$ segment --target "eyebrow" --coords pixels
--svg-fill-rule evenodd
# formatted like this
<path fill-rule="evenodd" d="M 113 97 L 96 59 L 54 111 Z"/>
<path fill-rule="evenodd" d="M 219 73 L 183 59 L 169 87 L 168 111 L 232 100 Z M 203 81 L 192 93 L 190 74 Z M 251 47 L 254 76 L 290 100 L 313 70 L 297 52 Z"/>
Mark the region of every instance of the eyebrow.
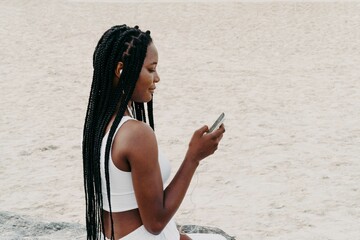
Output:
<path fill-rule="evenodd" d="M 153 65 L 157 65 L 157 62 L 155 61 L 146 65 L 143 66 L 147 67 L 152 67 Z"/>

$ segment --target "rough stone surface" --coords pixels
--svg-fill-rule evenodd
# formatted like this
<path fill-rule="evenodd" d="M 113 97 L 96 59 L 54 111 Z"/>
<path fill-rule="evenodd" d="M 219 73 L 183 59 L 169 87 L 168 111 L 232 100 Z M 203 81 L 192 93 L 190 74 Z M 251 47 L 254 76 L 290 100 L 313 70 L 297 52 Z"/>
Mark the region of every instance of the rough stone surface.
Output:
<path fill-rule="evenodd" d="M 30 240 L 52 240 L 75 239 L 85 239 L 86 237 L 85 227 L 81 224 L 61 222 L 41 222 L 26 216 L 22 216 L 9 212 L 0 212 L 0 240 L 21 240 L 25 239 Z"/>
<path fill-rule="evenodd" d="M 223 236 L 228 240 L 236 240 L 235 237 L 229 235 L 222 230 L 218 228 L 214 227 L 203 226 L 195 225 L 178 225 L 179 231 L 185 233 L 205 233 L 218 234 Z"/>

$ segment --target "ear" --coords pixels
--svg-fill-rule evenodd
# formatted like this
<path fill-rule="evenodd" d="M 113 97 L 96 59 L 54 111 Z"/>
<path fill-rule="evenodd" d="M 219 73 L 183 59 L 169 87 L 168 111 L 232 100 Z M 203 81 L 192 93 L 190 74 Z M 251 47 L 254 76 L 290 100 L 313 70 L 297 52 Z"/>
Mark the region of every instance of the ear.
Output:
<path fill-rule="evenodd" d="M 120 78 L 121 73 L 123 68 L 123 63 L 122 62 L 118 62 L 118 63 L 115 70 L 115 74 L 117 78 Z"/>

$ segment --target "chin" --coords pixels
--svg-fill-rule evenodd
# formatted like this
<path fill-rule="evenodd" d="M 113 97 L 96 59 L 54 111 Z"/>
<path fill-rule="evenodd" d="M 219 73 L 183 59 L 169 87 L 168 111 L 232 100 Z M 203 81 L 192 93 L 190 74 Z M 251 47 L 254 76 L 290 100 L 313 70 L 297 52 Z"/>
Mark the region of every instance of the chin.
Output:
<path fill-rule="evenodd" d="M 153 94 L 150 94 L 150 95 L 147 101 L 145 102 L 150 102 L 153 98 Z"/>
<path fill-rule="evenodd" d="M 131 100 L 135 102 L 141 103 L 145 103 L 149 102 L 153 99 L 153 95 L 151 94 L 147 95 L 141 97 L 133 98 Z"/>
<path fill-rule="evenodd" d="M 147 103 L 151 101 L 152 99 L 152 95 L 151 97 L 142 99 L 141 101 L 137 101 L 135 102 L 140 102 Z"/>

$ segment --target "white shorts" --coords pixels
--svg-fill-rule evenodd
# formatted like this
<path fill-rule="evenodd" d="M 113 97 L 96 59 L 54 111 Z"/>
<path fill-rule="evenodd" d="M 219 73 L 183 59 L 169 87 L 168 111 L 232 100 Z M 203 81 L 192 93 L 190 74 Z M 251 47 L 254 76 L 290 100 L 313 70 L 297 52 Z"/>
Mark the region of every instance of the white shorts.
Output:
<path fill-rule="evenodd" d="M 180 239 L 180 235 L 175 223 L 172 219 L 169 222 L 160 234 L 156 235 L 154 235 L 148 232 L 143 225 L 136 229 L 132 232 L 120 239 L 118 240 L 178 240 Z M 107 237 L 106 240 L 110 240 Z"/>
<path fill-rule="evenodd" d="M 191 234 L 186 234 L 193 240 L 226 240 L 226 238 L 224 236 L 217 234 L 198 233 L 195 233 Z"/>

